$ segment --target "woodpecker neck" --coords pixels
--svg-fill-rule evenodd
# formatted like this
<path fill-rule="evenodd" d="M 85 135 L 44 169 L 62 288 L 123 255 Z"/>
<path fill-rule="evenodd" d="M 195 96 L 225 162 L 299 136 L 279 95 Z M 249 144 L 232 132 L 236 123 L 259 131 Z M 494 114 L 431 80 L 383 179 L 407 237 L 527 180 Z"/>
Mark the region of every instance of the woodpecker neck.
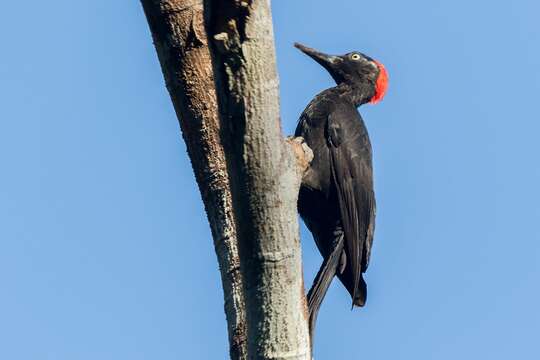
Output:
<path fill-rule="evenodd" d="M 363 83 L 354 83 L 344 82 L 335 87 L 335 88 L 342 97 L 346 97 L 354 106 L 358 107 L 366 103 L 370 102 L 374 95 L 375 91 L 372 84 L 361 82 Z"/>

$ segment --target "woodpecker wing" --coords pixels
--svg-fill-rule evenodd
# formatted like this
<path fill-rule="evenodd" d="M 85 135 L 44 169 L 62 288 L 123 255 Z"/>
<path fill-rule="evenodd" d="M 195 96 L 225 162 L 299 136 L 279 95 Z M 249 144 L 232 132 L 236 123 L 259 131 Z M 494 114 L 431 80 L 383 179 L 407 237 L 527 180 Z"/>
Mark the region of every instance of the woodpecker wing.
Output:
<path fill-rule="evenodd" d="M 375 202 L 373 188 L 371 153 L 371 146 L 368 135 L 360 115 L 353 106 L 339 106 L 328 116 L 327 127 L 327 137 L 330 155 L 330 164 L 332 175 L 332 181 L 335 187 L 338 200 L 345 240 L 345 249 L 347 257 L 347 266 L 352 278 L 351 291 L 353 298 L 353 303 L 359 297 L 365 298 L 365 294 L 358 294 L 359 288 L 363 282 L 360 275 L 367 270 L 373 237 L 375 209 Z M 361 300 L 359 305 L 363 305 Z"/>

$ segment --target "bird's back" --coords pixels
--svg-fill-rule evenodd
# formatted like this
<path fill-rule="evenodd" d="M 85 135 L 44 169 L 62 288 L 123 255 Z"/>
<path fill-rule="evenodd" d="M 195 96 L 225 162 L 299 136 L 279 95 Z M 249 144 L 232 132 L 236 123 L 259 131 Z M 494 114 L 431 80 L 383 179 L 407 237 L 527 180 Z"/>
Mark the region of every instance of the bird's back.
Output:
<path fill-rule="evenodd" d="M 326 180 L 331 179 L 330 168 L 328 135 L 328 119 L 331 114 L 339 113 L 338 123 L 347 147 L 355 157 L 359 157 L 368 163 L 370 170 L 372 166 L 372 151 L 368 133 L 362 118 L 355 106 L 339 95 L 341 94 L 332 88 L 324 91 L 315 96 L 305 109 L 301 115 L 295 131 L 295 136 L 301 136 L 314 153 L 314 158 L 306 175 L 303 186 L 310 186 L 329 195 L 332 184 Z"/>

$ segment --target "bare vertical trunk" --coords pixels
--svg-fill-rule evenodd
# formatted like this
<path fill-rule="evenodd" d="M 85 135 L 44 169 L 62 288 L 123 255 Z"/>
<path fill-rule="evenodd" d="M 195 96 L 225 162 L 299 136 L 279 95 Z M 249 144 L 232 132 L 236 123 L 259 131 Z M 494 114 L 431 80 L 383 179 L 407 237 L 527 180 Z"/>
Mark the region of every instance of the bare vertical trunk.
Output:
<path fill-rule="evenodd" d="M 243 290 L 236 236 L 236 229 L 224 151 L 221 144 L 216 95 L 214 85 L 212 65 L 204 25 L 202 0 L 171 0 L 165 1 L 141 0 L 150 27 L 168 90 L 180 123 L 182 132 L 205 207 L 210 225 L 220 269 L 225 301 L 225 310 L 228 326 L 231 360 L 246 360 L 246 340 L 245 315 L 243 301 Z"/>
<path fill-rule="evenodd" d="M 177 113 L 211 226 L 222 277 L 232 359 L 310 359 L 310 353 L 306 301 L 304 293 L 297 212 L 297 197 L 302 175 L 310 160 L 310 151 L 298 140 L 287 141 L 282 137 L 279 116 L 278 79 L 276 69 L 270 4 L 268 0 L 206 0 L 204 12 L 207 30 L 213 40 L 212 52 L 215 80 L 213 75 L 203 18 L 202 0 L 141 0 L 150 26 L 168 89 Z M 217 115 L 216 91 L 218 95 L 220 122 Z"/>
<path fill-rule="evenodd" d="M 238 1 L 230 0 L 207 0 L 206 5 L 209 38 L 214 40 L 213 53 L 225 151 L 228 160 L 231 188 L 237 223 L 237 231 L 245 293 L 248 359 L 310 359 L 310 347 L 307 322 L 307 313 L 302 274 L 301 256 L 297 215 L 297 197 L 302 175 L 308 163 L 298 164 L 296 154 L 303 155 L 302 150 L 297 153 L 282 136 L 279 109 L 279 85 L 275 61 L 274 42 L 270 4 L 269 0 Z"/>

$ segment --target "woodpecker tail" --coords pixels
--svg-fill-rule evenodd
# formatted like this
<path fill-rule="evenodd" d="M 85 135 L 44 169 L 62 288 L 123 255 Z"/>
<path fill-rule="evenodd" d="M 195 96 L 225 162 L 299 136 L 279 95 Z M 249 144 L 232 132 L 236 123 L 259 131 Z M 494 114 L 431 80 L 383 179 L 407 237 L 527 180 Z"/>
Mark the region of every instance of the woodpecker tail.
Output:
<path fill-rule="evenodd" d="M 356 306 L 362 307 L 365 305 L 367 297 L 367 285 L 363 278 L 362 273 L 360 276 L 359 283 L 359 287 L 358 287 L 356 296 L 353 300 L 353 307 Z"/>
<path fill-rule="evenodd" d="M 361 307 L 365 305 L 367 297 L 367 284 L 363 278 L 363 274 L 360 274 L 358 286 L 356 293 L 352 301 L 352 307 L 356 306 Z M 336 273 L 338 277 L 348 291 L 352 297 L 354 293 L 354 283 L 353 276 L 350 270 L 350 268 L 346 267 L 345 271 Z"/>
<path fill-rule="evenodd" d="M 331 253 L 325 258 L 321 267 L 315 278 L 314 282 L 307 296 L 309 311 L 309 327 L 311 343 L 313 349 L 314 336 L 317 317 L 320 307 L 333 278 L 338 271 L 342 257 L 344 246 L 344 237 L 342 232 L 334 241 L 334 247 Z"/>

